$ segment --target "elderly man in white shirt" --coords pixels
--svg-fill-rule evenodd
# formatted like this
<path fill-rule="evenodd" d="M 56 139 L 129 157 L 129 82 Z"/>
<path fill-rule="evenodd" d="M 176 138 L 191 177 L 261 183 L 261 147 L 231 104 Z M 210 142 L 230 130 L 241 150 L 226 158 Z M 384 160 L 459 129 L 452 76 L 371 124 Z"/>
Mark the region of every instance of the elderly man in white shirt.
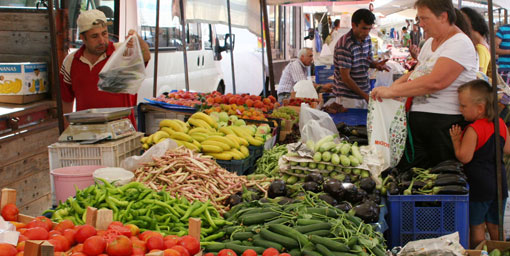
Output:
<path fill-rule="evenodd" d="M 283 100 L 290 98 L 291 92 L 294 91 L 294 85 L 299 81 L 307 79 L 307 69 L 313 62 L 313 52 L 311 48 L 302 48 L 298 54 L 298 59 L 291 62 L 286 66 L 282 73 L 280 81 L 277 90 L 278 102 L 283 102 Z M 323 91 L 330 90 L 333 84 L 327 84 L 323 86 L 319 86 L 314 84 L 318 91 L 325 90 Z"/>

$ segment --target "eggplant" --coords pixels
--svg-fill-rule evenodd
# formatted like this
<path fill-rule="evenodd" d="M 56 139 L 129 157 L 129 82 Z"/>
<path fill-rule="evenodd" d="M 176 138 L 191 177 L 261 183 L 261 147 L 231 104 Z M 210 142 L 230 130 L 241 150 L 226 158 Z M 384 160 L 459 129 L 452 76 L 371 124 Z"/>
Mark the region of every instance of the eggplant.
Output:
<path fill-rule="evenodd" d="M 358 191 L 357 187 L 353 184 L 348 183 L 344 183 L 343 186 L 345 190 L 345 197 L 344 197 L 348 202 L 353 203 L 359 202 L 358 197 Z"/>
<path fill-rule="evenodd" d="M 356 136 L 352 135 L 350 136 L 348 136 L 348 140 L 350 143 L 354 143 L 357 142 L 359 146 L 364 145 L 368 145 L 368 139 L 366 138 Z"/>
<path fill-rule="evenodd" d="M 457 175 L 448 175 L 450 176 L 445 176 L 438 178 L 434 181 L 434 186 L 438 186 L 457 185 L 464 186 L 464 188 L 467 184 L 466 180 L 463 178 Z"/>
<path fill-rule="evenodd" d="M 450 166 L 454 165 L 452 166 L 457 166 L 462 167 L 463 165 L 462 163 L 456 160 L 447 160 L 443 161 L 435 165 L 434 167 Z"/>
<path fill-rule="evenodd" d="M 349 176 L 351 175 L 345 175 L 345 177 L 343 181 L 341 182 L 346 183 L 351 183 L 352 181 L 351 177 Z"/>
<path fill-rule="evenodd" d="M 352 135 L 364 138 L 367 138 L 368 136 L 367 128 L 362 126 L 358 126 L 351 129 L 351 133 Z"/>
<path fill-rule="evenodd" d="M 452 177 L 457 178 L 461 178 L 465 180 L 467 180 L 467 178 L 465 174 L 464 173 L 460 174 L 450 174 L 446 173 L 448 174 L 438 174 L 438 177 L 437 175 L 436 180 L 439 179 Z"/>
<path fill-rule="evenodd" d="M 345 201 L 341 202 L 339 204 L 335 205 L 335 207 L 347 213 L 348 212 L 352 209 L 352 205 L 348 202 Z"/>
<path fill-rule="evenodd" d="M 360 180 L 359 184 L 360 188 L 364 189 L 367 193 L 371 193 L 374 189 L 376 187 L 376 183 L 375 182 L 372 178 L 368 177 L 369 178 L 364 178 Z"/>
<path fill-rule="evenodd" d="M 460 167 L 452 165 L 447 165 L 449 166 L 434 167 L 430 169 L 430 173 L 433 174 L 452 174 L 461 175 L 463 172 L 463 167 Z"/>
<path fill-rule="evenodd" d="M 271 198 L 275 198 L 281 196 L 285 196 L 287 193 L 287 189 L 286 185 L 284 181 L 280 179 L 278 179 L 271 182 L 271 183 L 268 190 L 268 197 Z"/>
<path fill-rule="evenodd" d="M 414 180 L 414 183 L 413 181 L 404 181 L 399 184 L 399 188 L 400 190 L 404 190 L 408 188 L 411 184 L 411 182 L 413 182 L 413 189 L 419 189 L 424 187 L 428 184 L 420 180 Z"/>
<path fill-rule="evenodd" d="M 369 200 L 375 202 L 376 204 L 380 204 L 381 202 L 381 198 L 380 194 L 372 193 L 373 194 L 369 194 L 366 198 L 366 200 Z"/>
<path fill-rule="evenodd" d="M 463 186 L 453 185 L 449 185 L 447 186 L 433 187 L 434 194 L 440 194 L 459 195 L 466 194 L 470 191 L 465 187 Z"/>
<path fill-rule="evenodd" d="M 303 184 L 303 189 L 306 191 L 310 191 L 316 193 L 320 192 L 321 190 L 319 184 L 313 181 L 308 181 Z"/>
<path fill-rule="evenodd" d="M 413 173 L 410 171 L 405 171 L 407 172 L 403 172 L 399 174 L 398 179 L 400 182 L 407 181 L 411 181 L 413 178 Z"/>
<path fill-rule="evenodd" d="M 231 207 L 232 207 L 238 204 L 242 203 L 242 201 L 243 201 L 241 196 L 237 194 L 233 194 L 229 196 L 225 203 L 225 204 L 230 206 Z"/>
<path fill-rule="evenodd" d="M 331 178 L 324 183 L 323 187 L 324 191 L 337 200 L 343 200 L 343 199 L 345 192 L 344 186 L 343 186 L 341 182 L 335 179 Z"/>
<path fill-rule="evenodd" d="M 356 216 L 360 218 L 366 223 L 373 223 L 378 222 L 380 210 L 378 205 L 375 202 L 368 200 L 361 204 L 354 207 L 353 209 L 355 213 L 355 217 Z"/>
<path fill-rule="evenodd" d="M 333 206 L 337 205 L 337 200 L 328 194 L 324 194 L 326 193 L 319 195 L 319 197 L 322 201 L 323 200 Z"/>
<path fill-rule="evenodd" d="M 357 204 L 356 203 L 364 201 L 364 200 L 367 196 L 368 195 L 366 191 L 361 188 L 357 188 L 357 191 L 355 195 L 352 199 L 351 203 Z"/>
<path fill-rule="evenodd" d="M 389 185 L 389 187 L 388 191 L 390 195 L 397 195 L 401 192 L 400 191 L 396 183 L 397 182 L 390 182 Z"/>
<path fill-rule="evenodd" d="M 322 175 L 319 173 L 313 172 L 306 175 L 305 180 L 305 182 L 309 182 L 310 181 L 317 183 L 318 185 L 322 185 L 324 180 Z"/>

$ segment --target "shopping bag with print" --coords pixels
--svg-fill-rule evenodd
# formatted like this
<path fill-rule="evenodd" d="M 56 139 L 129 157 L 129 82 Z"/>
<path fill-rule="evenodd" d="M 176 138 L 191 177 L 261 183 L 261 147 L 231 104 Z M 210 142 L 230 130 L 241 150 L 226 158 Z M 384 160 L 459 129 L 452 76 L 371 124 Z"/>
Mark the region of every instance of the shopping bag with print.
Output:
<path fill-rule="evenodd" d="M 99 90 L 114 93 L 121 93 L 136 94 L 142 83 L 145 78 L 145 67 L 141 49 L 137 35 L 131 36 L 116 49 L 110 57 L 100 72 L 98 86 Z M 128 47 L 129 40 L 132 40 L 132 47 Z"/>
<path fill-rule="evenodd" d="M 367 120 L 367 128 L 369 144 L 375 146 L 378 151 L 382 154 L 385 161 L 385 168 L 396 166 L 404 153 L 407 133 L 407 123 L 404 102 L 391 99 L 385 99 L 381 102 L 371 99 L 369 102 Z"/>

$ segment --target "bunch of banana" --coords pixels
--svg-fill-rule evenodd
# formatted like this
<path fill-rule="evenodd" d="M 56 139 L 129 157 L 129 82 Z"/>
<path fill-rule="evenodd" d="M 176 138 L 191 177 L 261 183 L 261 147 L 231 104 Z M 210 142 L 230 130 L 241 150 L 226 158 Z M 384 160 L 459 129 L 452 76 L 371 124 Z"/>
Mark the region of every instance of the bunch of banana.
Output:
<path fill-rule="evenodd" d="M 227 126 L 223 128 L 225 128 L 230 129 L 233 133 L 239 137 L 244 139 L 245 140 L 251 145 L 255 146 L 259 146 L 263 145 L 265 141 L 262 137 L 257 136 L 256 137 L 254 132 L 250 128 L 239 126 Z"/>
<path fill-rule="evenodd" d="M 162 141 L 165 139 L 170 138 L 176 141 L 178 145 L 182 145 L 187 147 L 193 150 L 200 151 L 200 143 L 197 142 L 187 134 L 189 128 L 187 124 L 180 120 L 172 119 L 174 120 L 166 119 L 159 122 L 160 129 L 156 132 L 147 137 L 143 137 L 141 140 L 144 149 L 148 149 L 149 147 Z"/>
<path fill-rule="evenodd" d="M 246 145 L 243 145 L 237 136 L 232 135 L 222 136 L 215 135 L 207 137 L 207 139 L 201 142 L 202 152 L 208 155 L 210 155 L 219 160 L 230 160 L 232 159 L 237 160 L 241 160 L 249 157 L 249 151 Z"/>
<path fill-rule="evenodd" d="M 187 120 L 188 124 L 193 126 L 195 127 L 199 127 L 203 128 L 212 132 L 216 132 L 216 130 L 218 127 L 218 125 L 214 119 L 208 115 L 202 112 L 196 112 Z"/>

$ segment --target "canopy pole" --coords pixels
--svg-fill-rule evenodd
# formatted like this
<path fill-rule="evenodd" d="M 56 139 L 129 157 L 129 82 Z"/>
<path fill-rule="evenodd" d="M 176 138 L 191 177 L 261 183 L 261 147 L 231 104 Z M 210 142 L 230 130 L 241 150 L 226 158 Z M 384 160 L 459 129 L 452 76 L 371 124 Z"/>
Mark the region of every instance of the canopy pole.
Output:
<path fill-rule="evenodd" d="M 59 133 L 60 135 L 64 130 L 64 121 L 62 101 L 61 95 L 59 75 L 58 61 L 58 57 L 56 25 L 54 10 L 54 4 L 53 0 L 49 0 L 47 10 L 48 8 L 49 22 L 50 33 L 51 47 L 51 66 L 53 78 L 53 83 L 52 90 L 54 90 L 54 94 L 56 98 Z"/>
<path fill-rule="evenodd" d="M 504 236 L 503 231 L 503 216 L 502 212 L 503 208 L 502 201 L 502 181 L 501 168 L 502 156 L 500 150 L 499 151 L 501 138 L 498 135 L 500 134 L 499 123 L 499 115 L 496 115 L 493 121 L 494 125 L 496 154 L 496 166 L 497 184 L 498 206 L 498 232 L 499 236 L 498 239 L 502 241 Z M 492 78 L 492 88 L 494 100 L 494 105 L 495 113 L 499 113 L 499 110 L 497 96 L 497 81 L 498 81 L 496 73 L 496 55 L 495 51 L 496 47 L 494 38 L 495 38 L 494 24 L 493 7 L 493 0 L 488 0 L 488 8 L 489 20 L 491 60 L 492 72 L 491 76 Z"/>
<path fill-rule="evenodd" d="M 233 46 L 233 38 L 231 22 L 231 15 L 230 0 L 227 0 L 227 7 L 228 21 L 228 25 L 230 37 L 229 36 L 230 42 L 230 48 L 231 66 L 232 78 L 233 94 L 236 94 L 236 87 L 235 76 L 234 65 Z"/>
<path fill-rule="evenodd" d="M 186 90 L 188 93 L 189 89 L 189 83 L 188 62 L 187 53 L 186 32 L 186 28 L 184 12 L 184 5 L 183 0 L 179 0 L 180 5 L 181 23 L 182 30 L 181 33 L 181 38 L 183 49 L 184 71 L 185 69 L 185 82 Z"/>
<path fill-rule="evenodd" d="M 265 7 L 262 4 L 262 0 L 260 3 L 260 13 L 261 33 L 261 47 L 262 67 L 262 74 L 263 92 L 263 96 L 266 97 L 267 97 L 267 90 L 265 80 L 266 80 L 265 69 L 265 65 L 264 48 L 265 50 L 264 43 L 265 45 L 264 40 L 265 39 L 264 32 L 264 26 L 263 13 L 262 9 Z"/>
<path fill-rule="evenodd" d="M 158 68 L 158 63 L 159 43 L 159 35 L 160 25 L 159 21 L 160 11 L 160 0 L 157 0 L 156 5 L 156 20 L 155 41 L 155 47 L 154 65 L 153 86 L 153 98 L 157 97 L 156 92 L 157 94 L 157 82 L 158 78 L 157 74 Z"/>
<path fill-rule="evenodd" d="M 268 14 L 267 9 L 266 0 L 260 0 L 262 4 L 262 8 L 265 27 L 264 27 L 266 43 L 266 49 L 267 53 L 268 65 L 269 77 L 271 94 L 275 97 L 277 97 L 277 93 L 275 89 L 275 85 L 273 67 L 271 44 L 269 31 Z"/>

